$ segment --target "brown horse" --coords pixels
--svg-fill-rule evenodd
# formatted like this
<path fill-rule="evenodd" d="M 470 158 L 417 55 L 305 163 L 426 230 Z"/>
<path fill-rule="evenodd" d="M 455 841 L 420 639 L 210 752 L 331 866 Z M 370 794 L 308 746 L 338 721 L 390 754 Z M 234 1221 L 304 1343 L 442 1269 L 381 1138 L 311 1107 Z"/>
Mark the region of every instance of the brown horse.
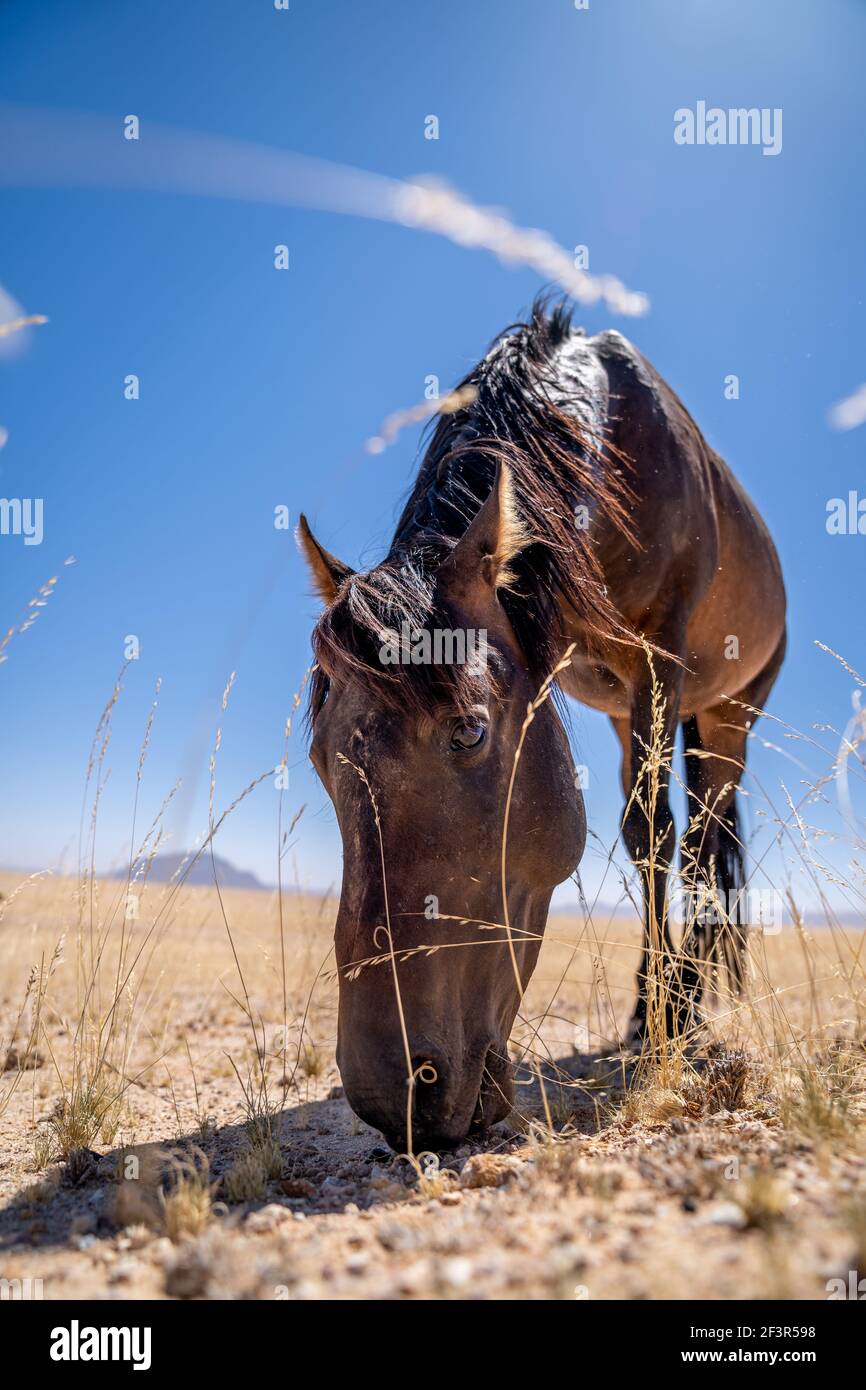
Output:
<path fill-rule="evenodd" d="M 624 840 L 644 882 L 645 941 L 633 1030 L 644 1027 L 650 979 L 668 982 L 667 1028 L 686 1027 L 700 995 L 703 961 L 726 961 L 736 984 L 742 979 L 743 934 L 729 914 L 717 914 L 715 927 L 694 913 L 675 952 L 667 925 L 667 882 L 675 835 L 668 794 L 669 751 L 682 723 L 690 814 L 680 853 L 697 881 L 728 891 L 742 889 L 742 851 L 734 800 L 754 711 L 766 700 L 785 653 L 785 593 L 771 537 L 751 501 L 670 388 L 634 347 L 614 330 L 587 338 L 563 309 L 535 304 L 530 321 L 507 330 L 463 383 L 462 408 L 440 418 L 385 560 L 367 573 L 355 573 L 320 547 L 302 517 L 298 535 L 326 608 L 315 628 L 311 758 L 336 808 L 345 853 L 335 946 L 340 977 L 338 1062 L 351 1106 L 395 1146 L 445 1147 L 506 1115 L 511 1104 L 508 1037 L 538 954 L 552 889 L 577 869 L 586 837 L 583 804 L 565 732 L 552 698 L 530 704 L 573 643 L 556 679 L 561 690 L 610 715 L 623 748 Z"/>

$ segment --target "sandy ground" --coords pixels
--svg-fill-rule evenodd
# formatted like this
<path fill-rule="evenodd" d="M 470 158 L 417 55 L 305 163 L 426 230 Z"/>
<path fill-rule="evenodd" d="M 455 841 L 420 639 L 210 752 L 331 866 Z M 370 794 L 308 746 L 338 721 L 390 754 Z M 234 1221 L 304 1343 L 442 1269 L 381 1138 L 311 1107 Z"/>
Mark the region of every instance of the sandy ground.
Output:
<path fill-rule="evenodd" d="M 256 1071 L 251 1034 L 238 1004 L 239 984 L 223 917 L 213 889 L 186 889 L 175 900 L 154 886 L 132 934 L 147 945 L 124 997 L 123 1054 L 106 1095 L 117 1101 L 100 1133 L 70 1162 L 58 1154 L 50 1117 L 69 1086 L 76 1043 L 76 885 L 69 880 L 36 882 L 11 899 L 17 880 L 4 876 L 0 941 L 3 1047 L 13 1029 L 30 967 L 67 937 L 43 999 L 37 1056 L 17 1070 L 33 1004 L 27 1004 L 0 1087 L 0 1279 L 40 1280 L 44 1298 L 463 1299 L 828 1298 L 828 1281 L 866 1272 L 866 1147 L 863 1142 L 864 1070 L 857 957 L 864 934 L 816 932 L 805 943 L 791 930 L 755 945 L 749 1006 L 721 1010 L 712 1030 L 718 1048 L 708 1064 L 705 1046 L 685 1066 L 648 1086 L 613 1041 L 630 1005 L 638 929 L 630 920 L 591 923 L 555 916 L 514 1039 L 514 1054 L 538 1058 L 541 1070 L 523 1064 L 514 1115 L 483 1138 L 447 1155 L 423 1178 L 349 1111 L 334 1063 L 337 989 L 326 960 L 335 904 L 292 896 L 283 900 L 289 980 L 287 1066 L 284 1072 L 277 903 L 270 894 L 227 892 L 223 901 L 256 1016 L 262 1018 L 276 1149 L 248 1192 L 242 1181 L 253 1150 L 241 1083 Z M 103 1018 L 112 998 L 112 955 L 106 948 L 93 1014 Z M 104 885 L 94 914 L 108 923 L 117 885 Z M 185 1203 L 176 1198 L 184 1174 L 194 1195 Z"/>

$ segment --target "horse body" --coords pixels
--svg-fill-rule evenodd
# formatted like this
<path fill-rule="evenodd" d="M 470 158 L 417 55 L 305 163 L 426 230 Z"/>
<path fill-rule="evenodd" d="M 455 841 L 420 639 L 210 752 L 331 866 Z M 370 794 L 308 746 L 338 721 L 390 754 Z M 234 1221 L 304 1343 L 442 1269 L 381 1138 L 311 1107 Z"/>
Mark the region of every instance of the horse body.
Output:
<path fill-rule="evenodd" d="M 502 337 L 465 381 L 477 398 L 438 424 L 384 562 L 365 575 L 354 574 L 320 547 L 302 520 L 300 537 L 327 608 L 314 635 L 318 666 L 312 694 L 313 759 L 336 805 L 344 846 L 344 877 L 336 939 L 340 977 L 339 1060 L 351 1102 L 394 1142 L 450 1143 L 509 1108 L 507 1038 L 537 956 L 552 888 L 577 867 L 585 835 L 582 799 L 554 703 L 545 699 L 525 725 L 527 706 L 568 645 L 575 651 L 557 678 L 563 691 L 610 715 L 623 748 L 624 839 L 644 881 L 645 943 L 633 1029 L 645 1026 L 650 978 L 678 979 L 667 1003 L 667 1027 L 684 1027 L 701 994 L 701 959 L 722 950 L 736 982 L 742 979 L 742 938 L 731 924 L 725 939 L 693 922 L 676 953 L 666 924 L 667 878 L 675 840 L 665 770 L 650 772 L 646 751 L 654 738 L 667 755 L 682 722 L 691 815 L 681 851 L 697 881 L 728 891 L 742 887 L 742 856 L 734 800 L 755 709 L 766 699 L 785 651 L 785 598 L 778 558 L 756 508 L 665 382 L 620 333 L 583 336 L 560 309 L 549 315 L 537 305 L 529 323 Z M 491 669 L 383 669 L 376 642 L 405 621 L 423 628 L 464 627 L 489 634 Z M 384 927 L 388 948 L 374 967 L 358 966 L 376 956 Z M 502 852 L 505 806 L 509 815 L 505 868 Z M 421 924 L 429 956 L 416 949 Z"/>
<path fill-rule="evenodd" d="M 574 337 L 565 345 L 555 369 L 569 389 L 593 387 L 593 433 L 608 440 L 635 464 L 630 473 L 632 545 L 603 515 L 595 529 L 595 544 L 606 585 L 628 625 L 682 658 L 685 664 L 679 707 L 684 716 L 714 704 L 722 693 L 735 696 L 762 672 L 775 653 L 785 628 L 785 599 L 781 573 L 770 537 L 751 500 L 720 457 L 708 445 L 678 398 L 632 344 L 616 331 L 607 331 L 592 338 Z M 607 651 L 603 662 L 594 661 L 588 651 L 590 632 L 566 606 L 563 616 L 566 634 L 578 644 L 569 673 L 559 681 L 569 695 L 615 718 L 631 718 L 636 676 L 646 665 L 642 651 L 615 646 Z M 733 665 L 726 654 L 726 637 L 737 636 L 739 653 Z M 585 408 L 574 415 L 582 425 L 588 420 Z"/>
<path fill-rule="evenodd" d="M 678 721 L 683 721 L 689 825 L 680 857 L 690 867 L 694 893 L 709 890 L 715 882 L 727 901 L 743 890 L 742 851 L 734 799 L 756 710 L 766 700 L 784 655 L 786 599 L 781 569 L 769 532 L 750 498 L 720 456 L 712 450 L 676 395 L 634 346 L 615 331 L 566 341 L 560 354 L 579 369 L 559 373 L 566 382 L 593 382 L 592 398 L 601 414 L 593 428 L 634 464 L 630 473 L 632 544 L 604 517 L 596 529 L 596 549 L 605 583 L 627 625 L 662 652 L 650 670 L 643 649 L 615 643 L 594 660 L 587 625 L 565 607 L 566 636 L 577 645 L 569 671 L 559 679 L 565 692 L 610 716 L 623 749 L 624 838 L 635 863 L 645 865 L 651 849 L 663 865 L 645 869 L 645 954 L 640 968 L 633 1034 L 644 1028 L 651 942 L 668 970 L 673 949 L 666 923 L 667 866 L 671 861 L 673 826 L 665 777 L 655 789 L 654 825 L 648 824 L 646 770 L 653 718 L 652 681 L 657 680 L 663 703 L 663 746 L 670 750 Z M 743 940 L 735 922 L 725 944 L 734 982 L 741 983 Z M 690 998 L 668 1012 L 684 1027 L 701 991 L 700 975 L 692 968 Z"/>

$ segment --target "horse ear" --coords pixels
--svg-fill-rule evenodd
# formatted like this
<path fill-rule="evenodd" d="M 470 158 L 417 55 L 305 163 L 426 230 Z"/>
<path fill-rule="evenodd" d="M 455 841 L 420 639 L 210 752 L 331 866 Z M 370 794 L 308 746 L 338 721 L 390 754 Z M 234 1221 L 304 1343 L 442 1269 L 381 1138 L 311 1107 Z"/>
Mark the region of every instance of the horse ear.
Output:
<path fill-rule="evenodd" d="M 316 591 L 326 604 L 332 603 L 341 584 L 353 571 L 320 545 L 313 535 L 305 516 L 301 513 L 296 533 L 296 538 L 310 569 Z"/>
<path fill-rule="evenodd" d="M 489 590 L 511 587 L 516 579 L 510 562 L 529 544 L 531 538 L 518 512 L 510 470 L 505 462 L 499 462 L 490 494 L 469 526 L 439 569 L 438 581 L 443 592 L 454 598 L 465 597 L 481 582 Z"/>

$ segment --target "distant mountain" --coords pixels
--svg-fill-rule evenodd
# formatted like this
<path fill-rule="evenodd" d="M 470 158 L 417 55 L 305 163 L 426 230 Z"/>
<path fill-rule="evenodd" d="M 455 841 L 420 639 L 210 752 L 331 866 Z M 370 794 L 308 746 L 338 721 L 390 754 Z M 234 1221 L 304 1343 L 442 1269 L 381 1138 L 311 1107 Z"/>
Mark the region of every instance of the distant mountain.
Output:
<path fill-rule="evenodd" d="M 213 855 L 213 863 L 209 851 L 205 850 L 187 871 L 182 871 L 184 883 L 194 886 L 212 886 L 214 882 L 214 870 L 220 887 L 263 890 L 267 888 L 254 873 L 237 868 L 227 860 L 218 855 Z M 186 856 L 179 853 L 164 853 L 154 858 L 147 875 L 149 881 L 162 883 L 171 880 Z M 127 868 L 115 871 L 114 878 L 126 878 Z"/>

